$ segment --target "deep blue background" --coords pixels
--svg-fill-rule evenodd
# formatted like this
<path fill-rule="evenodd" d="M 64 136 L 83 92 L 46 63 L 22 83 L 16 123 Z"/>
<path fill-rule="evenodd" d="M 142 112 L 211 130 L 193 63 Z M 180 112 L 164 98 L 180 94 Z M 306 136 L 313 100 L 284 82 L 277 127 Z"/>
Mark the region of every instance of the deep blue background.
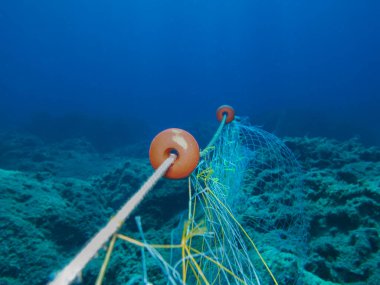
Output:
<path fill-rule="evenodd" d="M 225 103 L 233 105 L 239 114 L 250 116 L 253 123 L 258 123 L 280 135 L 324 135 L 341 139 L 359 136 L 368 144 L 380 144 L 380 31 L 380 0 L 321 0 L 317 1 L 281 0 L 133 0 L 101 1 L 97 0 L 33 1 L 3 0 L 0 7 L 0 127 L 5 128 L 33 121 L 35 130 L 52 116 L 65 116 L 73 113 L 103 120 L 124 120 L 124 126 L 140 124 L 152 133 L 167 127 L 177 126 L 182 127 L 194 122 L 213 122 L 216 107 Z"/>

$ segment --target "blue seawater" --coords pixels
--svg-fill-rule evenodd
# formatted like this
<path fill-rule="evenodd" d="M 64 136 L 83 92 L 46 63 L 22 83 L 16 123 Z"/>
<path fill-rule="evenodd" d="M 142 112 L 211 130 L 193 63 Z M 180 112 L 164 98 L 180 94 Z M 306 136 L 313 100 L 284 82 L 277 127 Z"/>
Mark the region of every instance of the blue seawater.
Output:
<path fill-rule="evenodd" d="M 379 268 L 380 166 L 380 0 L 327 0 L 311 1 L 289 0 L 77 0 L 51 1 L 1 0 L 0 8 L 0 285 L 43 284 L 64 266 L 152 173 L 148 157 L 149 143 L 158 132 L 171 127 L 186 129 L 196 137 L 201 148 L 205 147 L 218 127 L 215 112 L 222 103 L 233 106 L 238 116 L 282 139 L 293 152 L 303 170 L 308 230 L 308 260 L 304 261 L 304 276 L 296 279 L 289 270 L 289 280 L 306 280 L 304 284 L 380 284 Z M 184 219 L 188 201 L 186 181 L 163 180 L 137 211 L 148 238 L 167 234 Z M 123 284 L 141 279 L 140 249 L 127 245 L 117 244 L 118 249 L 130 251 L 128 256 L 118 252 L 109 269 L 107 284 Z M 103 250 L 83 273 L 83 284 L 93 284 L 104 254 Z M 125 231 L 140 239 L 134 219 L 126 222 Z M 245 185 L 256 185 L 258 177 L 273 177 L 257 173 L 244 179 Z M 158 284 L 162 281 L 153 269 L 152 283 Z M 251 228 L 250 220 L 243 215 L 237 218 Z M 255 208 L 247 203 L 247 213 L 255 213 Z M 289 256 L 278 261 L 291 263 Z"/>

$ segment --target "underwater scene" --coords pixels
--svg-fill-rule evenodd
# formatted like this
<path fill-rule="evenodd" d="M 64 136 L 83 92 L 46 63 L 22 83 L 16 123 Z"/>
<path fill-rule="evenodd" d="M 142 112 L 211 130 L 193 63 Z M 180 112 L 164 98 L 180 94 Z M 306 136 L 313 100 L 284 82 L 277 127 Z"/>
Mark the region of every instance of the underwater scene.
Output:
<path fill-rule="evenodd" d="M 380 1 L 218 0 L 91 0 L 39 1 L 2 0 L 0 9 L 0 285 L 124 284 L 129 285 L 217 285 L 237 284 L 260 285 L 380 285 Z"/>

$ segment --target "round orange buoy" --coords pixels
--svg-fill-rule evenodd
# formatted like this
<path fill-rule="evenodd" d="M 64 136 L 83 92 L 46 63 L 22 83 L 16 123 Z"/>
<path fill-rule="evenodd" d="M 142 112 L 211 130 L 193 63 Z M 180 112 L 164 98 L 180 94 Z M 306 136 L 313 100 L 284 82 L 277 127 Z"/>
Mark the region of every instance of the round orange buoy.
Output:
<path fill-rule="evenodd" d="M 234 119 L 235 115 L 235 111 L 234 110 L 231 106 L 227 105 L 223 105 L 218 108 L 216 113 L 217 115 L 217 119 L 221 122 L 225 113 L 227 115 L 226 122 L 226 123 L 230 123 Z"/>
<path fill-rule="evenodd" d="M 149 155 L 151 164 L 155 170 L 168 158 L 171 153 L 177 154 L 177 158 L 172 166 L 168 170 L 165 175 L 166 178 L 175 179 L 180 179 L 189 176 L 198 164 L 200 156 L 200 152 L 198 144 L 194 137 L 189 133 L 181 129 L 174 128 L 170 128 L 159 133 L 153 140 L 150 146 Z"/>

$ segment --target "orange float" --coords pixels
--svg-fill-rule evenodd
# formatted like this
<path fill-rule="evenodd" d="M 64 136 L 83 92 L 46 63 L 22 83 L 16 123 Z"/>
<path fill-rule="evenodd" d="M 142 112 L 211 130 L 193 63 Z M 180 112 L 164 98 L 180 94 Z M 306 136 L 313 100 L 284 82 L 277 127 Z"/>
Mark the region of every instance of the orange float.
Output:
<path fill-rule="evenodd" d="M 216 113 L 217 115 L 217 119 L 221 122 L 225 113 L 227 115 L 226 122 L 227 123 L 229 123 L 234 120 L 235 115 L 235 111 L 234 110 L 231 106 L 227 105 L 223 105 L 218 108 Z"/>
<path fill-rule="evenodd" d="M 153 140 L 150 146 L 149 155 L 151 164 L 155 170 L 173 153 L 177 154 L 177 158 L 173 164 L 168 170 L 165 175 L 166 178 L 175 179 L 180 179 L 189 176 L 198 164 L 200 156 L 200 152 L 198 144 L 194 137 L 189 133 L 181 129 L 175 128 L 170 128 L 159 133 Z"/>

